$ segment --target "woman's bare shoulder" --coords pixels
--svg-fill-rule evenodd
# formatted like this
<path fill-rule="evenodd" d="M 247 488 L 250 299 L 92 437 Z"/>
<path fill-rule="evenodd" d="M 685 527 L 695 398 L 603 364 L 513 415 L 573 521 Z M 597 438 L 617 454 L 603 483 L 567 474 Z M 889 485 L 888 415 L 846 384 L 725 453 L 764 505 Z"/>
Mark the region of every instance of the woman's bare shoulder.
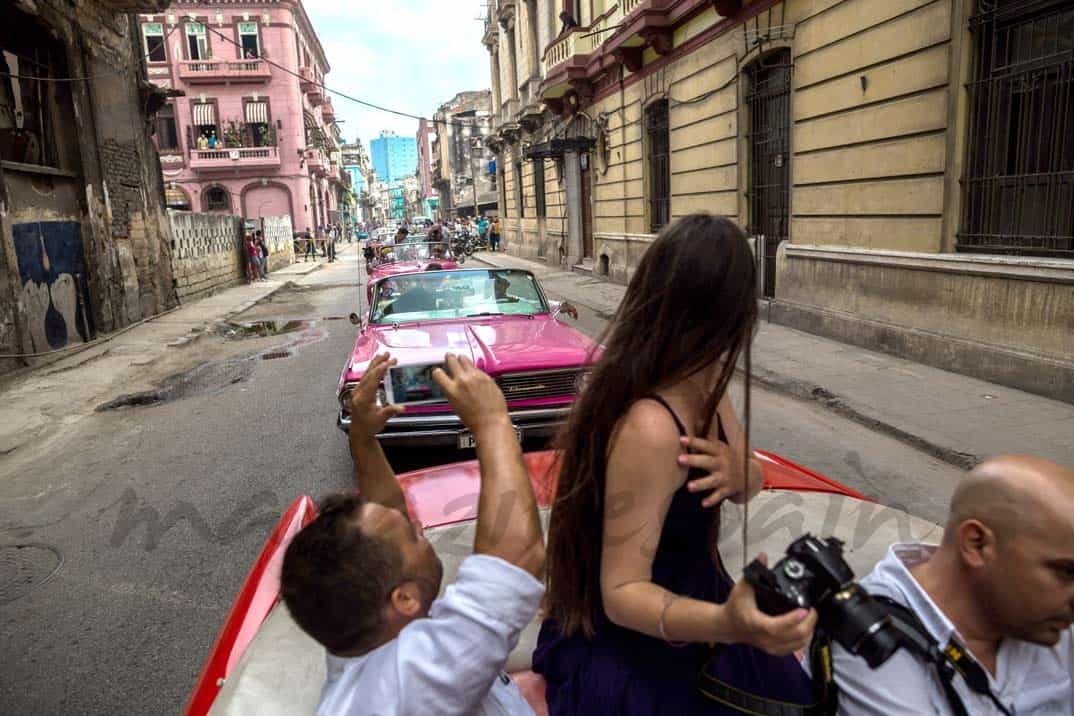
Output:
<path fill-rule="evenodd" d="M 679 429 L 674 417 L 665 406 L 652 399 L 643 399 L 635 402 L 618 424 L 612 444 L 612 450 L 616 453 L 629 453 L 635 456 L 647 456 L 673 454 L 679 453 Z"/>

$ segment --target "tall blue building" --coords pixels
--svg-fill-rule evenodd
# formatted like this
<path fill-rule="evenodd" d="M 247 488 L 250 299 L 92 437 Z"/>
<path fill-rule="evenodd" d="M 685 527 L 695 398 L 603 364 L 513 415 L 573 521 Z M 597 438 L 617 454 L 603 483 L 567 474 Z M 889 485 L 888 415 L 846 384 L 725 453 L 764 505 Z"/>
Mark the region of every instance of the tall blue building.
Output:
<path fill-rule="evenodd" d="M 371 141 L 371 158 L 374 169 L 379 179 L 389 184 L 393 183 L 405 177 L 415 175 L 418 157 L 415 137 L 407 137 L 397 136 L 392 132 L 382 131 L 379 137 Z"/>

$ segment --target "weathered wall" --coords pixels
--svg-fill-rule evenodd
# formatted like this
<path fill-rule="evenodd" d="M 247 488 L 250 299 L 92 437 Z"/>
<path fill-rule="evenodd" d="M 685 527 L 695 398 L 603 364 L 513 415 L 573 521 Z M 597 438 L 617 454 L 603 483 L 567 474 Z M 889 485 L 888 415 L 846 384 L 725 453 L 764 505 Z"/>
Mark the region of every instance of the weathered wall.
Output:
<path fill-rule="evenodd" d="M 241 217 L 224 215 L 169 211 L 168 216 L 174 238 L 172 261 L 179 300 L 184 303 L 203 297 L 245 281 L 245 263 L 242 250 L 243 224 Z"/>
<path fill-rule="evenodd" d="M 94 82 L 49 83 L 47 93 L 48 135 L 38 140 L 56 148 L 55 161 L 39 164 L 6 162 L 0 180 L 0 237 L 3 243 L 3 299 L 14 303 L 0 314 L 0 346 L 17 347 L 22 354 L 52 350 L 117 329 L 172 307 L 176 302 L 168 254 L 170 236 L 163 215 L 163 193 L 157 156 L 149 137 L 147 111 L 151 97 L 141 92 L 140 52 L 131 38 L 130 19 L 95 0 L 86 0 L 75 7 L 65 0 L 41 0 L 13 4 L 4 20 L 17 28 L 16 36 L 31 37 L 58 58 L 57 77 L 94 76 Z M 26 364 L 26 360 L 2 360 L 0 372 Z"/>
<path fill-rule="evenodd" d="M 262 229 L 270 252 L 268 268 L 272 271 L 294 263 L 294 242 L 293 237 L 294 233 L 289 215 L 284 216 L 266 217 L 262 220 Z"/>

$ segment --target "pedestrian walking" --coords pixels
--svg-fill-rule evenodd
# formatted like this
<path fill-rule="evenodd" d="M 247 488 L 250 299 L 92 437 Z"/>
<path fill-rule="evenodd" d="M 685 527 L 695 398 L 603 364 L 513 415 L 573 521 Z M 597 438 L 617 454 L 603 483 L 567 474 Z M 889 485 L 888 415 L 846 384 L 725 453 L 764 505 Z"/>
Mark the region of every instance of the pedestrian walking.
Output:
<path fill-rule="evenodd" d="M 326 252 L 329 262 L 334 262 L 336 259 L 336 244 L 338 232 L 336 226 L 329 226 L 326 238 Z"/>
<path fill-rule="evenodd" d="M 251 232 L 246 232 L 244 239 L 244 251 L 246 258 L 246 272 L 248 281 L 251 283 L 262 280 L 261 275 L 261 265 L 260 248 Z"/>
<path fill-rule="evenodd" d="M 267 244 L 264 238 L 262 230 L 256 230 L 255 235 L 255 242 L 257 243 L 261 253 L 261 259 L 260 274 L 262 279 L 267 279 L 268 275 L 269 254 L 270 254 Z"/>
<path fill-rule="evenodd" d="M 501 237 L 501 227 L 500 220 L 497 216 L 492 222 L 489 231 L 490 238 L 489 239 L 490 247 L 491 251 L 498 251 L 499 249 Z"/>
<path fill-rule="evenodd" d="M 304 234 L 305 241 L 304 262 L 308 261 L 311 254 L 315 260 L 317 257 L 317 252 L 315 243 L 311 231 L 308 227 Z"/>

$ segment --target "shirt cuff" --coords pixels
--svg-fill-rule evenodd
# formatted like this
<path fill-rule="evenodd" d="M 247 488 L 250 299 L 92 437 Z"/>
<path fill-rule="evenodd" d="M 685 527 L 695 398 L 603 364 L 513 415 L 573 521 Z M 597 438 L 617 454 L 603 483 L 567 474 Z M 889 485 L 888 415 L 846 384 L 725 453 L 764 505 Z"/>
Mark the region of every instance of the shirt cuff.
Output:
<path fill-rule="evenodd" d="M 496 556 L 477 554 L 469 556 L 461 563 L 454 582 L 449 588 L 476 599 L 489 614 L 511 628 L 521 630 L 533 619 L 545 592 L 544 584 L 527 571 Z"/>

